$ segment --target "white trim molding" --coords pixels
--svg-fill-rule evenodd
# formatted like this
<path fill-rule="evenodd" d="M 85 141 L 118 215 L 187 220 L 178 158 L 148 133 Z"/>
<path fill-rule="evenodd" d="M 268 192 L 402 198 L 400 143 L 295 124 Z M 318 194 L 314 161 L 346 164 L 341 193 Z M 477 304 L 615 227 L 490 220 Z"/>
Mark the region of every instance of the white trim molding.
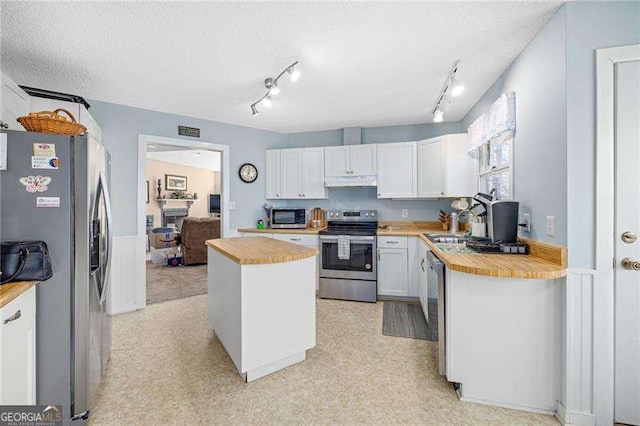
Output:
<path fill-rule="evenodd" d="M 594 378 L 594 413 L 596 417 L 596 424 L 612 424 L 614 420 L 614 273 L 613 267 L 615 253 L 614 238 L 614 198 L 615 166 L 614 162 L 615 142 L 614 126 L 615 122 L 614 108 L 615 94 L 615 64 L 622 62 L 640 60 L 640 44 L 596 50 L 597 72 L 597 85 L 596 178 L 596 272 L 593 287 L 593 318 Z"/>
<path fill-rule="evenodd" d="M 144 270 L 137 267 L 140 263 L 140 256 L 144 265 L 146 243 L 146 239 L 136 235 L 132 236 L 116 236 L 113 240 L 113 258 L 111 270 L 109 301 L 107 305 L 108 314 L 113 315 L 130 312 L 144 308 L 146 297 L 146 285 L 141 287 L 137 285 L 140 281 L 145 282 Z"/>
<path fill-rule="evenodd" d="M 229 203 L 230 195 L 230 149 L 228 145 L 216 144 L 200 141 L 195 141 L 143 134 L 138 134 L 138 167 L 137 180 L 138 184 L 137 207 L 137 235 L 126 238 L 134 238 L 137 242 L 135 252 L 128 251 L 129 256 L 127 262 L 134 262 L 124 271 L 134 271 L 135 281 L 135 290 L 114 286 L 115 300 L 119 303 L 113 313 L 120 313 L 138 309 L 144 309 L 146 305 L 146 226 L 145 222 L 146 202 L 146 189 L 144 183 L 146 179 L 146 158 L 147 144 L 168 145 L 221 152 L 221 236 L 226 237 L 232 234 L 230 227 Z M 123 253 L 131 248 L 122 247 Z M 114 254 L 118 247 L 114 247 Z"/>
<path fill-rule="evenodd" d="M 585 426 L 595 426 L 595 420 L 593 399 L 594 395 L 593 376 L 593 299 L 595 270 L 585 270 L 573 269 L 569 271 L 563 287 L 563 314 L 562 323 L 563 327 L 562 368 L 560 399 L 557 404 L 556 416 L 561 423 Z"/>

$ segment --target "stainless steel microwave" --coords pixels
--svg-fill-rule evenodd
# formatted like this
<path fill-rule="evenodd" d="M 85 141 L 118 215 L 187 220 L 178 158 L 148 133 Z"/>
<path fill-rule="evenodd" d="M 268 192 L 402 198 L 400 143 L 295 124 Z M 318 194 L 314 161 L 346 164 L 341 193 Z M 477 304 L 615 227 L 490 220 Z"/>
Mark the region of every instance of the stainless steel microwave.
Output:
<path fill-rule="evenodd" d="M 271 228 L 307 228 L 307 210 L 303 208 L 278 208 L 274 207 L 271 211 Z"/>

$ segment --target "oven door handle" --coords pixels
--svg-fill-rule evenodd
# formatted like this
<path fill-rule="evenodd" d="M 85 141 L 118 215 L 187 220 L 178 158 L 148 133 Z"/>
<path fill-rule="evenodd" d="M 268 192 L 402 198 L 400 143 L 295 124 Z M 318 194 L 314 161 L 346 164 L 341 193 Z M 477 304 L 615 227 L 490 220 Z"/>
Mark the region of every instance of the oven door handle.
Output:
<path fill-rule="evenodd" d="M 375 241 L 375 236 L 363 236 L 361 237 L 351 237 L 349 238 L 350 242 L 370 242 Z M 334 236 L 320 236 L 320 241 L 327 242 L 337 242 L 338 238 Z"/>

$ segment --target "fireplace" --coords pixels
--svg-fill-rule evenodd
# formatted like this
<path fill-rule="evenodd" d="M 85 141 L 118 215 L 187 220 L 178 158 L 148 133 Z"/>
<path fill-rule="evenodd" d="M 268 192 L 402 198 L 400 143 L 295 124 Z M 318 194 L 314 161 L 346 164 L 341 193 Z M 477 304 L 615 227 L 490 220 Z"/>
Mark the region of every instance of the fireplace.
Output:
<path fill-rule="evenodd" d="M 162 226 L 164 227 L 173 226 L 179 231 L 182 225 L 182 219 L 188 217 L 189 209 L 187 208 L 166 208 L 162 210 Z"/>

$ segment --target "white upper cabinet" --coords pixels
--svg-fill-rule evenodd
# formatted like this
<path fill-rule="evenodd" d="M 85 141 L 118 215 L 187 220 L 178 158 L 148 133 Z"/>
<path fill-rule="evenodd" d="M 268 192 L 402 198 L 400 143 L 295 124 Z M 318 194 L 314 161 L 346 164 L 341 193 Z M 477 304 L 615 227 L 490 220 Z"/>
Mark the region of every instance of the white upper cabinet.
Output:
<path fill-rule="evenodd" d="M 350 159 L 348 146 L 338 146 L 336 147 L 328 147 L 324 148 L 325 154 L 325 177 L 338 177 L 349 176 Z"/>
<path fill-rule="evenodd" d="M 475 162 L 467 153 L 468 134 L 452 134 L 420 141 L 418 143 L 418 198 L 452 197 L 471 196 L 477 192 L 477 188 L 475 168 Z"/>
<path fill-rule="evenodd" d="M 281 198 L 289 199 L 294 198 L 302 198 L 302 149 L 286 149 L 281 151 L 280 156 L 280 176 Z"/>
<path fill-rule="evenodd" d="M 302 152 L 302 198 L 325 198 L 326 194 L 326 190 L 324 184 L 324 148 L 305 148 Z"/>
<path fill-rule="evenodd" d="M 353 146 L 349 146 L 350 160 L 350 176 L 368 176 L 377 174 L 377 145 L 355 145 Z"/>
<path fill-rule="evenodd" d="M 378 198 L 415 198 L 417 195 L 417 147 L 416 142 L 404 142 L 400 143 L 377 144 Z"/>
<path fill-rule="evenodd" d="M 17 120 L 18 117 L 27 115 L 30 111 L 30 96 L 15 83 L 3 74 L 1 78 L 0 99 L 0 120 L 4 125 L 8 125 L 8 129 L 13 130 L 25 130 Z"/>
<path fill-rule="evenodd" d="M 270 199 L 318 199 L 327 197 L 324 185 L 324 148 L 305 148 L 299 149 L 266 150 L 266 177 L 265 198 Z"/>
<path fill-rule="evenodd" d="M 265 198 L 270 199 L 275 199 L 280 198 L 280 150 L 267 150 L 266 153 L 265 188 Z"/>
<path fill-rule="evenodd" d="M 446 158 L 446 137 L 443 136 L 418 142 L 417 150 L 418 152 L 418 197 L 441 197 L 445 195 L 446 185 L 445 186 Z"/>
<path fill-rule="evenodd" d="M 370 144 L 363 145 L 354 145 L 330 147 L 325 147 L 325 177 L 369 176 L 376 175 L 377 163 L 376 159 L 377 155 L 376 149 L 376 145 Z"/>

